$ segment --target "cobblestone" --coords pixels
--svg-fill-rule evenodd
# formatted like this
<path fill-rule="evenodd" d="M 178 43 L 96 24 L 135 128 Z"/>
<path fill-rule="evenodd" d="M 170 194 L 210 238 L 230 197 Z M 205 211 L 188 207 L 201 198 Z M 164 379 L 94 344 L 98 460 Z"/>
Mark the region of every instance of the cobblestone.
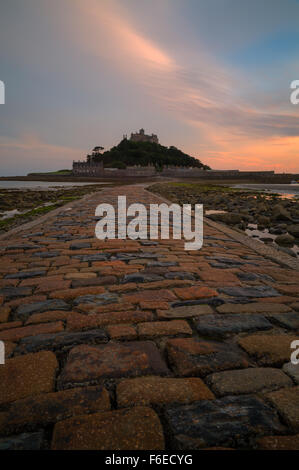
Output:
<path fill-rule="evenodd" d="M 128 205 L 137 201 L 146 205 L 163 201 L 158 196 L 145 190 L 142 184 L 104 188 L 72 203 L 66 212 L 62 207 L 55 216 L 50 213 L 42 221 L 36 220 L 32 225 L 1 236 L 0 249 L 2 260 L 0 271 L 0 339 L 4 340 L 6 363 L 0 365 L 0 449 L 47 449 L 164 450 L 174 452 L 181 449 L 212 448 L 248 449 L 263 448 L 292 449 L 298 447 L 298 366 L 290 363 L 292 341 L 299 340 L 298 310 L 298 272 L 263 256 L 236 239 L 233 234 L 224 235 L 221 227 L 206 221 L 204 227 L 204 245 L 200 251 L 184 251 L 184 240 L 99 240 L 95 238 L 95 207 L 102 202 L 117 205 L 118 194 L 126 194 Z"/>

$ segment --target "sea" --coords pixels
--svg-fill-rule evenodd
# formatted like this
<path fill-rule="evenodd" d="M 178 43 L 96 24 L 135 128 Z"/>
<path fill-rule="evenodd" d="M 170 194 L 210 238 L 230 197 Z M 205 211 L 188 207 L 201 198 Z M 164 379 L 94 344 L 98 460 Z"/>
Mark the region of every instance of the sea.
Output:
<path fill-rule="evenodd" d="M 55 190 L 58 187 L 65 187 L 82 186 L 96 184 L 107 184 L 107 182 L 60 182 L 55 182 L 40 181 L 8 180 L 0 180 L 0 189 L 32 189 L 36 190 L 41 189 L 51 189 Z"/>
<path fill-rule="evenodd" d="M 280 194 L 285 197 L 291 198 L 295 197 L 299 197 L 299 186 L 298 182 L 293 184 L 241 184 L 233 185 L 232 187 L 236 188 L 252 190 L 258 190 L 264 192 L 275 193 Z"/>

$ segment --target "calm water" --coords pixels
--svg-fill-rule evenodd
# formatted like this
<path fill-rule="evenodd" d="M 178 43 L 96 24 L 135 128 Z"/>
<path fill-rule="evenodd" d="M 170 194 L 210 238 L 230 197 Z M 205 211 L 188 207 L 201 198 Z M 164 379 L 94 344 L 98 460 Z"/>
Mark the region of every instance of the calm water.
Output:
<path fill-rule="evenodd" d="M 96 184 L 107 184 L 107 182 L 94 182 L 96 183 L 90 182 L 62 182 L 32 181 L 18 181 L 0 180 L 0 189 L 39 189 L 37 188 L 46 189 L 56 189 L 52 187 L 65 187 L 82 186 Z"/>
<path fill-rule="evenodd" d="M 285 196 L 294 197 L 299 196 L 299 184 L 239 184 L 232 187 L 236 188 L 247 189 L 258 190 L 266 192 L 269 192 L 281 194 Z"/>

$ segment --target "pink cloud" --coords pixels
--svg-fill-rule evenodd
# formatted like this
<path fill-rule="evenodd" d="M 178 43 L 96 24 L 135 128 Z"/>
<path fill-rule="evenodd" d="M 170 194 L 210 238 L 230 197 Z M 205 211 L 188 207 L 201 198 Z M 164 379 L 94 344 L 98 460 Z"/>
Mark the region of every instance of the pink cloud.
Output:
<path fill-rule="evenodd" d="M 61 146 L 47 143 L 42 141 L 39 137 L 33 134 L 25 134 L 17 138 L 12 138 L 0 136 L 0 145 L 1 167 L 5 168 L 7 161 L 14 161 L 18 162 L 15 169 L 16 175 L 22 168 L 23 162 L 26 167 L 30 164 L 33 172 L 35 170 L 53 170 L 65 168 L 70 168 L 70 163 L 73 160 L 82 159 L 82 150 L 65 146 Z"/>

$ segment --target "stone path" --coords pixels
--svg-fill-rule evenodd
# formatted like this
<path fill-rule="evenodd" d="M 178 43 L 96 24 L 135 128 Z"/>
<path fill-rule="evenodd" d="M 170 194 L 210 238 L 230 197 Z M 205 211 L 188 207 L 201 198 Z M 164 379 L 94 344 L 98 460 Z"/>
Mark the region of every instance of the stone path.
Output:
<path fill-rule="evenodd" d="M 0 449 L 157 449 L 240 448 L 299 449 L 299 366 L 290 365 L 291 342 L 299 337 L 299 272 L 283 268 L 210 225 L 204 228 L 204 247 L 199 251 L 185 251 L 181 240 L 144 241 L 120 240 L 101 241 L 95 238 L 95 207 L 102 202 L 116 203 L 118 195 L 126 194 L 127 202 L 156 203 L 162 201 L 138 185 L 106 189 L 75 203 L 31 229 L 22 230 L 0 243 L 1 254 L 0 283 L 0 338 L 5 344 L 7 362 L 0 366 Z"/>

